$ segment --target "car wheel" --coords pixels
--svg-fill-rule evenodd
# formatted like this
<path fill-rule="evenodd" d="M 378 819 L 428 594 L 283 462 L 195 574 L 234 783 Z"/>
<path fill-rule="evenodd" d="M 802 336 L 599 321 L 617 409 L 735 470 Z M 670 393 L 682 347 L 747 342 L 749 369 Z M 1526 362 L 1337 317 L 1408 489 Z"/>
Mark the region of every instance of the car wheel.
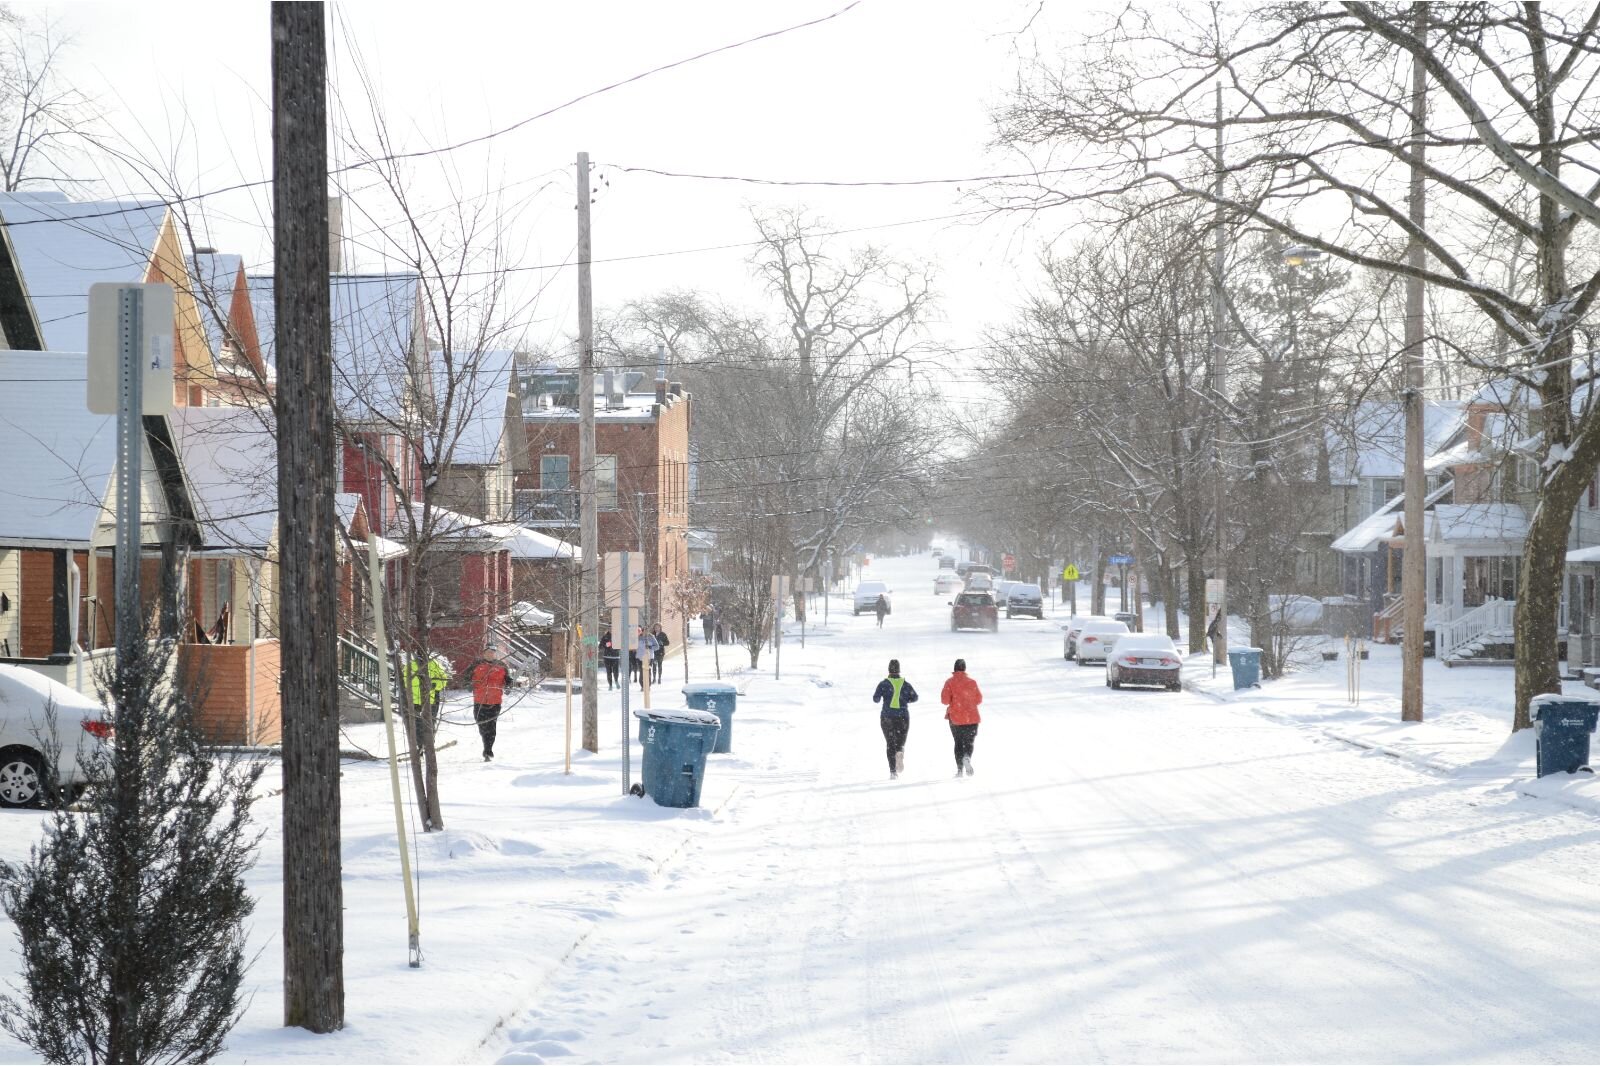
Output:
<path fill-rule="evenodd" d="M 1181 692 L 1181 683 L 1174 683 L 1169 686 L 1169 690 L 1173 692 Z"/>
<path fill-rule="evenodd" d="M 37 754 L 26 750 L 15 749 L 0 757 L 0 807 L 15 808 L 35 806 L 41 798 L 43 790 L 43 775 L 41 762 Z"/>
<path fill-rule="evenodd" d="M 1118 680 L 1109 681 L 1110 687 L 1115 690 L 1120 690 L 1123 684 Z"/>

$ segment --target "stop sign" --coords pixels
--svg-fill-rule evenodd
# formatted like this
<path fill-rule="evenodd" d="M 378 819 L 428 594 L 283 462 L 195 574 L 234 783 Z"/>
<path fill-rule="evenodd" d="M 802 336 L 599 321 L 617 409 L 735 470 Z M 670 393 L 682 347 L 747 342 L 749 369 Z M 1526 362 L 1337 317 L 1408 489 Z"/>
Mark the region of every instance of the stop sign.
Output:
<path fill-rule="evenodd" d="M 1010 572 L 1015 569 L 1015 560 L 1013 555 L 1007 553 L 1002 556 L 1003 571 Z"/>

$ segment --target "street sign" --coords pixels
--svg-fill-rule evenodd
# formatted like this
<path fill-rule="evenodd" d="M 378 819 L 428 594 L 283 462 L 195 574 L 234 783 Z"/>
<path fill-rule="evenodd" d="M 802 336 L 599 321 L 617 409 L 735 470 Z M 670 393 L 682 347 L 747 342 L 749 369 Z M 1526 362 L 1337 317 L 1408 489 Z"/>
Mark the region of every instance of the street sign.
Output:
<path fill-rule="evenodd" d="M 622 556 L 629 553 L 613 552 L 604 553 L 604 579 L 605 585 L 604 606 L 614 608 L 621 606 Z M 636 552 L 631 555 L 628 577 L 628 594 L 635 607 L 643 604 L 644 577 L 643 556 Z"/>
<path fill-rule="evenodd" d="M 139 334 L 136 339 L 142 370 L 142 415 L 170 414 L 174 406 L 174 330 L 173 291 L 170 285 L 103 282 L 90 285 L 87 375 L 87 407 L 92 413 L 110 415 L 118 414 L 120 352 L 120 293 L 132 288 L 143 292 Z"/>
<path fill-rule="evenodd" d="M 1121 554 L 1110 555 L 1108 559 L 1109 564 L 1117 566 L 1131 566 L 1135 561 L 1133 555 Z"/>
<path fill-rule="evenodd" d="M 1002 557 L 1002 567 L 1003 571 L 1009 573 L 1015 569 L 1015 559 L 1013 555 L 1009 553 L 1005 553 Z"/>
<path fill-rule="evenodd" d="M 1063 580 L 1069 582 L 1075 582 L 1081 579 L 1080 569 L 1073 564 L 1069 564 L 1064 567 L 1061 576 Z"/>

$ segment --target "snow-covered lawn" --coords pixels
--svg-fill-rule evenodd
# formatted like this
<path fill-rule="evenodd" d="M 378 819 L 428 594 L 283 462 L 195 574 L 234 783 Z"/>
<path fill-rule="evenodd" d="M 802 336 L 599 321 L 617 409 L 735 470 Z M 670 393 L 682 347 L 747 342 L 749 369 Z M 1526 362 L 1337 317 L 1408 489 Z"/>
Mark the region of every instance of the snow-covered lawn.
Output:
<path fill-rule="evenodd" d="M 376 762 L 345 765 L 347 1029 L 320 1038 L 280 1029 L 276 805 L 259 808 L 271 832 L 257 872 L 255 998 L 226 1055 L 237 1061 L 1386 1061 L 1595 1059 L 1600 974 L 1579 951 L 1600 932 L 1600 819 L 1571 805 L 1590 781 L 1533 784 L 1529 743 L 1506 744 L 1509 671 L 1429 669 L 1429 722 L 1398 727 L 1394 649 L 1374 649 L 1356 709 L 1346 702 L 1344 661 L 1243 694 L 1215 684 L 1193 663 L 1186 693 L 1105 689 L 1102 670 L 1063 662 L 1056 618 L 1002 621 L 999 635 L 948 632 L 948 596 L 932 594 L 933 558 L 878 560 L 869 573 L 897 588 L 887 626 L 834 610 L 830 628 L 784 644 L 782 681 L 763 668 L 726 675 L 742 688 L 732 755 L 712 756 L 702 810 L 675 812 L 621 794 L 616 697 L 602 692 L 603 752 L 561 773 L 561 700 L 541 695 L 510 709 L 493 764 L 481 764 L 468 707 L 452 709 L 460 742 L 445 752 L 448 831 L 418 840 L 424 967 L 410 971 L 386 769 Z M 959 654 L 986 693 L 973 777 L 957 780 L 937 692 Z M 918 690 L 903 778 L 891 782 L 870 692 L 893 656 Z M 38 815 L 0 817 L 0 850 L 14 856 L 37 834 Z M 710 658 L 698 643 L 691 649 L 695 680 L 710 678 Z M 0 929 L 0 965 L 15 971 L 9 929 Z M 664 688 L 675 702 L 683 665 L 673 659 Z M 352 738 L 376 749 L 377 729 L 363 726 Z M 27 1059 L 19 1046 L 0 1042 L 0 1059 Z"/>

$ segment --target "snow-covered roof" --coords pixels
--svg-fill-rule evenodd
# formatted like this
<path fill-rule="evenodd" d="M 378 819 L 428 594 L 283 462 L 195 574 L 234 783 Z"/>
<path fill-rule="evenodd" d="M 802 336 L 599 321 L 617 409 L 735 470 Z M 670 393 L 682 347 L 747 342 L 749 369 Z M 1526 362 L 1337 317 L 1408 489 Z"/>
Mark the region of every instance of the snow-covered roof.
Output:
<path fill-rule="evenodd" d="M 73 201 L 57 192 L 0 192 L 0 220 L 5 224 L 23 280 L 40 325 L 45 349 L 64 352 L 83 352 L 87 349 L 89 287 L 98 282 L 143 283 L 168 209 L 161 201 Z"/>
<path fill-rule="evenodd" d="M 518 524 L 501 524 L 494 527 L 497 531 L 502 531 L 512 559 L 517 560 L 543 560 L 563 558 L 571 559 L 577 556 L 576 546 Z"/>
<path fill-rule="evenodd" d="M 201 530 L 204 550 L 266 553 L 277 528 L 277 448 L 269 409 L 248 407 L 182 408 L 175 409 L 171 417 L 179 455 L 182 459 Z"/>
<path fill-rule="evenodd" d="M 1331 546 L 1333 550 L 1344 553 L 1359 554 L 1375 551 L 1386 541 L 1395 536 L 1403 521 L 1404 497 L 1402 492 L 1394 497 L 1334 541 Z M 1432 506 L 1453 488 L 1453 483 L 1447 481 L 1424 497 L 1424 508 Z"/>
<path fill-rule="evenodd" d="M 1518 541 L 1525 537 L 1528 529 L 1528 517 L 1523 507 L 1514 503 L 1477 503 L 1473 504 L 1439 504 L 1432 507 L 1428 539 L 1437 542 L 1470 541 Z"/>
<path fill-rule="evenodd" d="M 1591 546 L 1567 552 L 1565 559 L 1568 564 L 1579 563 L 1593 563 L 1600 562 L 1600 546 Z"/>
<path fill-rule="evenodd" d="M 426 366 L 418 363 L 421 328 L 419 296 L 420 280 L 415 274 L 349 275 L 330 276 L 330 290 L 334 403 L 340 417 L 350 421 L 392 423 L 406 418 L 412 404 L 414 376 L 426 373 Z M 275 367 L 275 289 L 271 277 L 252 277 L 247 280 L 264 361 Z"/>
<path fill-rule="evenodd" d="M 191 256 L 190 279 L 201 321 L 212 355 L 220 358 L 227 335 L 228 318 L 239 274 L 243 267 L 243 258 L 239 255 L 204 252 Z"/>
<path fill-rule="evenodd" d="M 454 388 L 449 400 L 451 410 L 440 415 L 451 414 L 459 421 L 458 432 L 446 432 L 456 439 L 450 462 L 467 465 L 490 465 L 500 462 L 506 428 L 508 404 L 513 399 L 515 383 L 515 353 L 507 348 L 480 351 L 453 351 L 448 367 L 443 350 L 430 352 L 436 403 L 444 405 L 447 384 L 453 380 Z"/>
<path fill-rule="evenodd" d="M 1348 423 L 1329 428 L 1329 444 L 1333 468 L 1330 475 L 1335 483 L 1351 483 L 1360 478 L 1397 478 L 1403 476 L 1405 448 L 1405 415 L 1403 403 L 1388 401 L 1367 401 L 1356 406 Z M 1446 440 L 1460 423 L 1464 405 L 1454 401 L 1430 401 L 1423 405 L 1424 437 L 1424 454 L 1429 454 Z"/>
<path fill-rule="evenodd" d="M 60 352 L 0 351 L 0 454 L 5 468 L 0 480 L 0 543 L 87 546 L 93 538 L 110 495 L 116 463 L 116 418 L 88 412 L 86 401 L 86 355 Z M 143 520 L 151 531 L 169 506 L 160 493 L 153 460 L 147 447 L 143 459 Z"/>

